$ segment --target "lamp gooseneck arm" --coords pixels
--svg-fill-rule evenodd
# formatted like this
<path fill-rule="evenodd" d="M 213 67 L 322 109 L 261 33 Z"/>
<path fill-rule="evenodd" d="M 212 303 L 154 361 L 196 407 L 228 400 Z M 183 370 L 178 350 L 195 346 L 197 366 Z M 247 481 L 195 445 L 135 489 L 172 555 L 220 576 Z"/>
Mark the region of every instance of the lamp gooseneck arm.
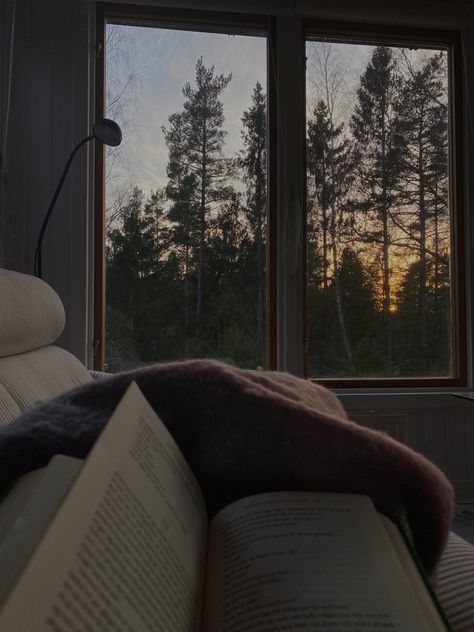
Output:
<path fill-rule="evenodd" d="M 37 246 L 35 253 L 34 264 L 34 270 L 35 276 L 42 278 L 42 261 L 41 252 L 43 239 L 48 223 L 56 202 L 71 164 L 74 157 L 77 152 L 82 145 L 96 137 L 92 134 L 81 140 L 72 151 L 59 181 L 41 227 L 39 234 Z"/>

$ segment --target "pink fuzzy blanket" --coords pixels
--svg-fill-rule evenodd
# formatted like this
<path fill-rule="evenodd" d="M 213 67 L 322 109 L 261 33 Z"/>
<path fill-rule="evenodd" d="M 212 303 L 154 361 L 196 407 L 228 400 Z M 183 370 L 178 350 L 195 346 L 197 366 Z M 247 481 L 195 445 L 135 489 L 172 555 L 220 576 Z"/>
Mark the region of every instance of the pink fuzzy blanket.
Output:
<path fill-rule="evenodd" d="M 98 380 L 75 389 L 55 399 L 37 406 L 0 431 L 0 486 L 6 486 L 16 475 L 45 464 L 55 452 L 85 457 L 131 380 L 135 380 L 179 445 L 199 481 L 211 515 L 226 504 L 245 495 L 274 490 L 309 490 L 368 494 L 378 510 L 406 526 L 416 551 L 428 574 L 433 577 L 437 563 L 443 550 L 453 515 L 453 495 L 451 486 L 441 471 L 424 457 L 380 432 L 362 427 L 350 421 L 336 397 L 325 388 L 287 374 L 241 370 L 215 361 L 194 360 L 151 366 Z"/>

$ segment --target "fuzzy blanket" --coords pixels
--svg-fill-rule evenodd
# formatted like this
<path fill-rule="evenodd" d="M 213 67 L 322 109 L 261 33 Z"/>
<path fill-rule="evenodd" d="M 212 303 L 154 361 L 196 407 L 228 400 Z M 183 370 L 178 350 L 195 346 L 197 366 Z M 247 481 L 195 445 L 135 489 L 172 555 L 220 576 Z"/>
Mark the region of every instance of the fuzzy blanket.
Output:
<path fill-rule="evenodd" d="M 336 397 L 325 388 L 287 374 L 259 371 L 246 371 L 210 360 L 195 360 L 151 366 L 101 379 L 81 386 L 45 403 L 39 404 L 10 425 L 0 429 L 0 488 L 4 487 L 20 474 L 45 465 L 53 454 L 61 453 L 82 458 L 86 456 L 131 380 L 135 380 L 182 450 L 202 489 L 211 515 L 228 503 L 243 496 L 266 491 L 289 490 L 308 490 L 367 494 L 371 497 L 377 509 L 407 527 L 416 551 L 428 574 L 433 578 L 437 563 L 444 547 L 453 515 L 453 490 L 442 473 L 428 460 L 382 433 L 362 427 L 350 421 Z"/>

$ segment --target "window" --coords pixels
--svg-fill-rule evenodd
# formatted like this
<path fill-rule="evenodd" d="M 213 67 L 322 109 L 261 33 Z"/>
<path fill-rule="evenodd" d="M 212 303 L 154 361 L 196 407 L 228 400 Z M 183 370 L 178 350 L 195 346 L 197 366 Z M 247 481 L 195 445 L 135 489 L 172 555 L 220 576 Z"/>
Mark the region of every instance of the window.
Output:
<path fill-rule="evenodd" d="M 110 17 L 105 23 L 105 112 L 123 127 L 125 143 L 107 153 L 105 177 L 106 263 L 105 308 L 105 367 L 112 372 L 156 361 L 166 361 L 196 357 L 212 357 L 250 368 L 265 366 L 266 311 L 266 41 L 261 29 L 219 24 L 197 24 L 191 19 L 180 24 L 131 16 L 128 20 Z"/>
<path fill-rule="evenodd" d="M 345 27 L 301 20 L 159 10 L 104 5 L 99 14 L 99 36 L 104 38 L 105 62 L 100 73 L 106 98 L 96 106 L 123 125 L 126 143 L 106 156 L 104 175 L 105 218 L 106 284 L 98 274 L 97 289 L 105 298 L 105 360 L 108 370 L 121 370 L 149 362 L 200 356 L 214 357 L 247 368 L 267 367 L 300 371 L 331 386 L 446 386 L 465 383 L 462 225 L 461 138 L 459 48 L 455 33 Z M 97 322 L 100 329 L 102 309 L 97 310 Z"/>
<path fill-rule="evenodd" d="M 387 378 L 407 380 L 460 378 L 460 347 L 455 313 L 460 299 L 455 257 L 457 206 L 455 179 L 455 138 L 453 125 L 453 45 L 442 41 L 398 40 L 366 36 L 357 38 L 349 35 L 309 34 L 306 39 L 306 111 L 307 236 L 308 376 L 320 378 Z"/>

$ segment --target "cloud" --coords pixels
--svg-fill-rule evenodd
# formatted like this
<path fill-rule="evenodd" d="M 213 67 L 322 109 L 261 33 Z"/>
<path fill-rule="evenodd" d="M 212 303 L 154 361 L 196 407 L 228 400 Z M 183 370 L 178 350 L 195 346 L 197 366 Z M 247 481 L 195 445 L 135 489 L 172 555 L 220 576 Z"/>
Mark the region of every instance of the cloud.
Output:
<path fill-rule="evenodd" d="M 228 156 L 234 155 L 241 147 L 241 118 L 244 111 L 249 107 L 251 94 L 257 81 L 265 86 L 266 68 L 266 41 L 264 37 L 205 33 L 158 28 L 116 25 L 128 37 L 133 38 L 134 44 L 131 66 L 138 75 L 140 88 L 136 95 L 134 120 L 129 142 L 122 150 L 122 163 L 127 165 L 127 176 L 146 193 L 166 184 L 167 151 L 161 126 L 167 125 L 169 115 L 182 109 L 184 100 L 182 89 L 185 82 L 194 83 L 196 61 L 202 56 L 204 64 L 208 67 L 214 66 L 216 74 L 232 74 L 232 80 L 222 95 L 225 118 L 224 128 L 227 132 L 225 152 Z M 107 72 L 114 72 L 112 67 Z"/>

